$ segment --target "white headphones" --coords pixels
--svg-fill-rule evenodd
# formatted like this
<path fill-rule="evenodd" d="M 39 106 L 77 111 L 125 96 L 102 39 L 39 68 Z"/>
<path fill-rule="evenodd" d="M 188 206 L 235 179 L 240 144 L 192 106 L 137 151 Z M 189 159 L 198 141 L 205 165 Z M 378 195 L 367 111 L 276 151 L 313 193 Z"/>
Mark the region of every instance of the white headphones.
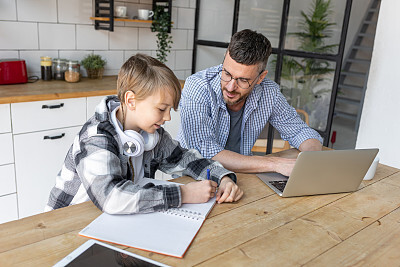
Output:
<path fill-rule="evenodd" d="M 128 130 L 122 131 L 117 120 L 116 115 L 116 111 L 120 108 L 118 107 L 112 111 L 111 116 L 112 123 L 114 124 L 117 133 L 121 140 L 123 147 L 124 154 L 128 156 L 135 157 L 142 155 L 144 151 L 149 151 L 153 149 L 157 144 L 159 140 L 159 135 L 157 131 L 153 134 L 150 134 L 144 131 L 137 132 L 133 130 Z"/>

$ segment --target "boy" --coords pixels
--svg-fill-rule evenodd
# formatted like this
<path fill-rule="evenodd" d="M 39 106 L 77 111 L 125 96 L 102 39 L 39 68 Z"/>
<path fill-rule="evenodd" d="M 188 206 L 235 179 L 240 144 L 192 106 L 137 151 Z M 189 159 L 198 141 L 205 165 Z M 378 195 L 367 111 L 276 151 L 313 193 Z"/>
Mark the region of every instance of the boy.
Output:
<path fill-rule="evenodd" d="M 184 150 L 161 126 L 165 121 L 169 121 L 171 108 L 177 109 L 181 93 L 181 88 L 178 80 L 170 69 L 156 59 L 145 55 L 137 54 L 126 61 L 119 72 L 117 83 L 118 96 L 109 96 L 103 99 L 96 109 L 95 115 L 84 125 L 69 150 L 63 166 L 56 179 L 56 184 L 51 191 L 46 211 L 84 202 L 90 200 L 102 211 L 111 214 L 127 214 L 151 212 L 181 206 L 182 203 L 197 203 L 206 202 L 216 194 L 218 203 L 238 201 L 244 193 L 235 183 L 236 177 L 234 173 L 225 169 L 218 162 L 202 158 L 196 150 Z M 190 176 L 199 181 L 205 177 L 208 168 L 211 172 L 210 180 L 190 183 L 186 185 L 155 185 L 151 183 L 142 186 L 138 184 L 143 177 L 153 178 L 157 169 L 167 173 L 176 173 Z"/>

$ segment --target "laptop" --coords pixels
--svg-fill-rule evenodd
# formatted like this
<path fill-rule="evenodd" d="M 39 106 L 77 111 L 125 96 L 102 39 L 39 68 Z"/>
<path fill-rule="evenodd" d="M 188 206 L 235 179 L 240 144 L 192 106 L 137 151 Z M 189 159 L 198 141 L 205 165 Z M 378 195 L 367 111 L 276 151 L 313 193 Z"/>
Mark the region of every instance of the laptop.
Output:
<path fill-rule="evenodd" d="M 283 197 L 288 197 L 312 195 L 350 192 L 358 189 L 363 179 L 379 150 L 380 149 L 356 149 L 354 150 L 339 150 L 311 151 L 301 152 L 298 157 L 292 172 L 289 177 L 283 175 L 278 173 L 259 173 L 257 175 L 262 181 L 279 195 Z"/>

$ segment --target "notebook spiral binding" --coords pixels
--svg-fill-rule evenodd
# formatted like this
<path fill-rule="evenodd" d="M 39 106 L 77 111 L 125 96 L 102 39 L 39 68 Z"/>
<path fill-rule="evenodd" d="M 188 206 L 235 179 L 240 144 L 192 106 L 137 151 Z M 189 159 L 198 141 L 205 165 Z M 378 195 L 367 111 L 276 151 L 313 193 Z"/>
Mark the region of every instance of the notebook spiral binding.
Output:
<path fill-rule="evenodd" d="M 165 211 L 161 211 L 164 213 L 173 215 L 180 216 L 191 219 L 197 220 L 204 219 L 204 218 L 201 214 L 201 213 L 185 209 L 181 208 L 171 208 Z"/>

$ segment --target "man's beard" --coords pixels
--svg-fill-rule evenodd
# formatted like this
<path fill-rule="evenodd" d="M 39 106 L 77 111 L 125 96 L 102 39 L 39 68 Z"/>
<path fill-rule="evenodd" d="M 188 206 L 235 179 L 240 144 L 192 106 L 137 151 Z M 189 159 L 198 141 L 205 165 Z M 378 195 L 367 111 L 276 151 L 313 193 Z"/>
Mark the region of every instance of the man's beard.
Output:
<path fill-rule="evenodd" d="M 223 97 L 224 101 L 227 104 L 225 105 L 231 106 L 235 105 L 245 100 L 248 96 L 250 94 L 251 90 L 249 90 L 249 92 L 242 95 L 236 100 L 232 101 Z M 223 88 L 222 91 L 227 91 L 227 89 L 225 88 Z M 240 93 L 236 93 L 236 91 L 234 94 L 240 95 Z M 232 92 L 231 93 L 232 95 Z"/>

